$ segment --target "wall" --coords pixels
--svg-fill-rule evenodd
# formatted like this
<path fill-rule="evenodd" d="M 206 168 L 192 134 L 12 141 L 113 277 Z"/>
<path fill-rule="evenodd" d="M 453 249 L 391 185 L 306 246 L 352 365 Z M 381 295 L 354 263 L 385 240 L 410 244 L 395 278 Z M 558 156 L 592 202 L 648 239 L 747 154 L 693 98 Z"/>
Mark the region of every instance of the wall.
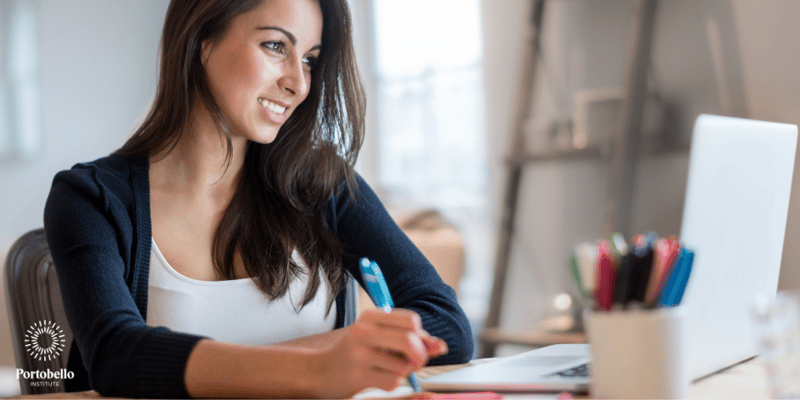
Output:
<path fill-rule="evenodd" d="M 0 163 L 0 214 L 0 255 L 4 261 L 6 251 L 13 241 L 27 231 L 42 226 L 42 212 L 52 179 L 57 171 L 68 168 L 77 162 L 92 160 L 106 155 L 122 144 L 144 114 L 155 91 L 157 68 L 157 48 L 167 4 L 166 0 L 111 1 L 106 0 L 40 0 L 39 37 L 41 72 L 42 123 L 44 147 L 40 157 L 32 161 L 13 161 Z M 14 365 L 7 329 L 6 311 L 4 306 L 0 312 L 0 365 Z M 2 1 L 2 7 L 10 7 L 14 2 Z"/>
<path fill-rule="evenodd" d="M 799 83 L 796 73 L 800 64 L 800 50 L 794 42 L 800 30 L 790 17 L 800 11 L 800 3 L 789 1 L 672 0 L 659 2 L 654 38 L 650 84 L 660 89 L 679 113 L 673 132 L 683 142 L 688 142 L 693 121 L 699 113 L 726 114 L 798 124 L 800 117 Z M 603 210 L 608 184 L 609 164 L 596 160 L 542 163 L 526 167 L 517 223 L 519 235 L 513 246 L 505 306 L 502 311 L 502 326 L 512 329 L 525 329 L 539 320 L 555 314 L 550 304 L 554 295 L 563 291 L 576 294 L 565 268 L 566 255 L 575 243 L 600 237 L 603 231 Z M 531 145 L 542 144 L 542 133 L 535 130 L 553 118 L 570 114 L 574 89 L 621 86 L 627 61 L 627 43 L 636 2 L 629 0 L 602 1 L 568 0 L 548 1 L 542 41 L 543 55 L 534 92 L 533 121 L 529 121 L 527 139 Z M 523 88 L 519 87 L 530 18 L 531 0 L 483 0 L 484 59 L 493 201 L 497 221 L 506 181 L 503 159 L 508 153 Z M 660 235 L 679 234 L 688 162 L 686 153 L 641 158 L 636 177 L 631 232 L 657 231 Z M 790 245 L 800 238 L 800 187 L 793 185 L 780 288 L 800 287 L 800 250 Z M 718 24 L 724 73 L 719 81 L 715 73 L 706 26 L 710 17 Z"/>
<path fill-rule="evenodd" d="M 800 76 L 797 72 L 800 68 L 800 48 L 797 44 L 797 39 L 800 35 L 800 27 L 793 16 L 800 15 L 800 3 L 792 0 L 773 0 L 762 2 L 734 0 L 734 12 L 737 25 L 740 31 L 739 38 L 747 97 L 747 107 L 751 117 L 757 119 L 782 122 L 800 125 Z M 793 289 L 800 288 L 800 246 L 795 245 L 800 239 L 800 162 L 796 161 L 779 286 L 780 289 Z"/>

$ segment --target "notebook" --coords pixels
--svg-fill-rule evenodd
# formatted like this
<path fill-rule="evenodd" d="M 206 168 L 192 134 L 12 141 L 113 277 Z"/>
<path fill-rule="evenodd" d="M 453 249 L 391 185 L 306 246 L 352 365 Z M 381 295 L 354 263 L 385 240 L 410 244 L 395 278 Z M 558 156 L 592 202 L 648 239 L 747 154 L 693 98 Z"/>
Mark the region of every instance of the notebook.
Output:
<path fill-rule="evenodd" d="M 680 237 L 681 242 L 696 253 L 692 273 L 681 306 L 688 312 L 684 337 L 687 348 L 687 362 L 691 378 L 698 379 L 757 355 L 758 349 L 753 328 L 752 311 L 758 296 L 774 297 L 777 290 L 797 141 L 797 126 L 791 125 L 701 114 L 694 125 L 689 162 L 689 170 Z M 542 348 L 430 377 L 421 382 L 423 389 L 433 391 L 587 391 L 589 382 L 589 346 L 584 344 L 564 344 Z"/>

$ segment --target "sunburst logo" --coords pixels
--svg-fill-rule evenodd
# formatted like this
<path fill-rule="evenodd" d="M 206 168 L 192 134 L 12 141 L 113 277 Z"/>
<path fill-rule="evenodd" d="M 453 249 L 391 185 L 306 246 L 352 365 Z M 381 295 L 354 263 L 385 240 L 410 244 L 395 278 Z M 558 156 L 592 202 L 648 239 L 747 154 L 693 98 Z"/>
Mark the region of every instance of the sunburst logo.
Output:
<path fill-rule="evenodd" d="M 65 335 L 63 330 L 55 323 L 51 321 L 39 321 L 31 326 L 27 331 L 25 335 L 25 346 L 28 354 L 38 360 L 43 361 L 49 361 L 59 356 L 65 347 Z"/>

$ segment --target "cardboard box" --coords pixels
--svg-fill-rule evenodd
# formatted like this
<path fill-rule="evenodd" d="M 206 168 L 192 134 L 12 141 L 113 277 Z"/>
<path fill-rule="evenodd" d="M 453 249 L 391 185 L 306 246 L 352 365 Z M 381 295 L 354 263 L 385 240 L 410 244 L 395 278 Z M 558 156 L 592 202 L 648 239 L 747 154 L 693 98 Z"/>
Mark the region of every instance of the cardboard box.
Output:
<path fill-rule="evenodd" d="M 452 287 L 458 296 L 460 281 L 464 273 L 465 255 L 462 238 L 456 228 L 451 224 L 439 213 L 433 210 L 388 209 L 391 215 L 413 243 L 417 246 L 433 265 L 445 283 Z M 359 307 L 361 311 L 375 307 L 367 294 L 361 288 L 359 299 Z"/>

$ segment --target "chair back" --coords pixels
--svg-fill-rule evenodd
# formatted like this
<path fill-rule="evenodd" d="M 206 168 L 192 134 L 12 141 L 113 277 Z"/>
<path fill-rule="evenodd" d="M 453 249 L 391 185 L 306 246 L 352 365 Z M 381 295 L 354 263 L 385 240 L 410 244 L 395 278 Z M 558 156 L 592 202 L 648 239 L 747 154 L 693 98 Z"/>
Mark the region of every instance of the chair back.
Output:
<path fill-rule="evenodd" d="M 5 265 L 5 279 L 8 314 L 16 367 L 27 372 L 41 371 L 45 373 L 49 370 L 55 373 L 66 371 L 69 349 L 73 339 L 66 317 L 56 273 L 47 243 L 44 229 L 37 229 L 27 233 L 17 240 L 9 251 Z M 29 379 L 22 375 L 19 380 L 22 395 L 64 392 L 64 380 L 33 376 Z"/>

